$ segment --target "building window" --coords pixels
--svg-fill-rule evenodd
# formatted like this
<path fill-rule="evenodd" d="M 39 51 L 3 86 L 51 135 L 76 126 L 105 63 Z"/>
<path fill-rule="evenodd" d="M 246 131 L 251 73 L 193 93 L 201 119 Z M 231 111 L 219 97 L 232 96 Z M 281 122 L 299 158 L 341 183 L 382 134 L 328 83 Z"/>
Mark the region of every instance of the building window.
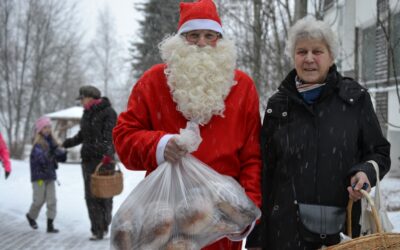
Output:
<path fill-rule="evenodd" d="M 394 57 L 394 65 L 396 70 L 396 73 L 397 77 L 400 77 L 400 12 L 399 12 L 394 15 L 393 15 L 391 24 L 390 41 L 392 49 L 390 53 L 393 52 L 393 54 L 389 55 Z M 393 60 L 390 60 L 390 66 L 391 64 L 390 71 L 390 76 L 394 78 L 394 73 L 392 65 L 393 64 Z"/>
<path fill-rule="evenodd" d="M 375 58 L 376 48 L 376 32 L 375 25 L 374 25 L 362 30 L 362 47 L 360 56 L 362 69 L 361 72 L 362 74 L 360 78 L 363 82 L 367 82 L 370 81 L 375 80 L 375 67 L 376 62 Z"/>

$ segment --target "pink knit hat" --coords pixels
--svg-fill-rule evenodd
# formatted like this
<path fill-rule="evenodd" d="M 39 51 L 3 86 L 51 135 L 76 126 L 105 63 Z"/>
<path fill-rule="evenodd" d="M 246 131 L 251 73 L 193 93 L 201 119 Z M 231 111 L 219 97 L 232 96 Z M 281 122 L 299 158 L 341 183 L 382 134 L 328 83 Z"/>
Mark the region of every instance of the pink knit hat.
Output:
<path fill-rule="evenodd" d="M 43 128 L 47 126 L 51 126 L 51 122 L 50 118 L 46 117 L 47 116 L 43 116 L 39 118 L 35 123 L 36 134 L 37 133 L 39 133 Z"/>

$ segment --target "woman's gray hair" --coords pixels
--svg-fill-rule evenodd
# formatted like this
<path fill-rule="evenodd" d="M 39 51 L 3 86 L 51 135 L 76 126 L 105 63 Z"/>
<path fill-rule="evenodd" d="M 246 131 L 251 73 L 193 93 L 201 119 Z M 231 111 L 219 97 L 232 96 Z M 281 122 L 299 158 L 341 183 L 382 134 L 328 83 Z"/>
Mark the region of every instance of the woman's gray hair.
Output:
<path fill-rule="evenodd" d="M 321 40 L 325 42 L 331 54 L 333 59 L 335 59 L 338 53 L 338 48 L 339 46 L 337 38 L 330 26 L 325 22 L 320 20 L 316 20 L 313 16 L 306 16 L 295 23 L 289 30 L 288 34 L 288 38 L 286 48 L 286 54 L 294 61 L 295 46 L 298 41 L 302 39 L 316 39 Z"/>

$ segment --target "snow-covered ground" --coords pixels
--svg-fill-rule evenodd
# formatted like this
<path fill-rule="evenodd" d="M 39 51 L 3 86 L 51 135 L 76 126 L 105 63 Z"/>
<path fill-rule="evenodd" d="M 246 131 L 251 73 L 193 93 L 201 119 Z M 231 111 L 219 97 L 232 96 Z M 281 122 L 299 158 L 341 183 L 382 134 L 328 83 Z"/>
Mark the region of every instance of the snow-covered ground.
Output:
<path fill-rule="evenodd" d="M 60 237 L 67 239 L 69 234 L 80 235 L 85 239 L 90 238 L 90 226 L 83 194 L 83 181 L 80 164 L 61 164 L 57 173 L 60 184 L 56 187 L 57 191 L 57 206 L 58 210 L 55 225 L 61 232 L 57 235 L 52 235 L 52 237 Z M 15 220 L 25 227 L 16 229 L 23 231 L 24 235 L 32 231 L 27 222 L 25 216 L 32 200 L 32 191 L 30 177 L 29 163 L 26 161 L 20 161 L 12 160 L 12 172 L 8 180 L 4 180 L 4 174 L 0 174 L 0 213 L 2 216 L 0 224 L 0 235 L 4 234 L 8 229 L 2 226 L 9 217 L 16 218 Z M 396 210 L 389 212 L 389 216 L 395 227 L 395 232 L 400 232 L 400 179 L 394 179 L 386 178 L 381 183 L 383 196 L 389 209 Z M 113 213 L 115 213 L 124 200 L 138 183 L 144 178 L 144 171 L 128 171 L 122 167 L 124 175 L 124 189 L 121 195 L 114 197 L 114 206 Z M 38 219 L 39 229 L 40 235 L 46 236 L 45 230 L 46 216 L 46 208 L 44 205 Z M 55 248 L 48 247 L 45 249 L 83 249 L 81 248 L 67 247 L 67 241 L 57 241 L 59 245 L 51 245 Z M 94 249 L 107 249 L 109 244 L 108 240 L 106 239 L 101 242 L 92 243 Z M 5 241 L 0 241 L 0 249 L 28 249 L 2 245 Z"/>
<path fill-rule="evenodd" d="M 90 226 L 84 196 L 83 179 L 80 164 L 60 164 L 57 174 L 59 183 L 56 187 L 57 205 L 57 216 L 55 220 L 55 224 L 62 229 L 63 225 L 74 224 L 75 229 L 82 230 L 82 233 L 87 233 L 90 237 L 89 230 Z M 23 217 L 25 221 L 25 215 L 29 209 L 32 199 L 32 189 L 30 179 L 30 172 L 29 163 L 24 161 L 18 161 L 12 160 L 12 172 L 10 176 L 6 181 L 0 180 L 0 198 L 1 196 L 0 211 L 6 212 Z M 144 178 L 144 171 L 127 171 L 124 167 L 120 167 L 124 174 L 124 189 L 121 195 L 114 197 L 114 206 L 113 213 L 115 213 L 130 191 Z M 46 219 L 45 211 L 47 207 L 43 206 L 38 220 L 43 226 Z"/>
<path fill-rule="evenodd" d="M 57 201 L 57 215 L 55 221 L 55 225 L 61 232 L 57 235 L 64 238 L 67 234 L 72 233 L 80 235 L 88 240 L 91 235 L 90 230 L 90 223 L 84 198 L 83 178 L 80 164 L 67 164 L 60 164 L 57 174 L 59 183 L 56 187 Z M 30 179 L 30 170 L 28 161 L 20 161 L 12 160 L 12 173 L 8 179 L 4 180 L 4 174 L 0 174 L 0 214 L 10 215 L 10 217 L 20 217 L 22 222 L 26 222 L 26 228 L 20 228 L 25 231 L 30 228 L 26 220 L 25 215 L 28 211 L 32 200 L 32 189 Z M 138 183 L 144 178 L 144 171 L 129 171 L 122 167 L 121 168 L 124 174 L 124 189 L 122 194 L 114 197 L 113 213 L 115 214 L 117 210 L 124 200 Z M 46 221 L 46 207 L 44 205 L 37 221 L 39 225 L 39 231 L 45 235 Z M 99 244 L 105 246 L 100 249 L 108 249 L 109 241 L 105 239 L 102 243 L 98 242 L 95 243 L 95 249 L 99 249 Z M 3 230 L 8 230 L 2 227 L 2 223 L 0 223 L 0 236 Z M 52 248 L 55 249 L 64 249 L 63 245 Z M 7 220 L 7 217 L 2 216 L 1 221 Z M 0 249 L 5 249 L 2 244 L 0 240 Z"/>

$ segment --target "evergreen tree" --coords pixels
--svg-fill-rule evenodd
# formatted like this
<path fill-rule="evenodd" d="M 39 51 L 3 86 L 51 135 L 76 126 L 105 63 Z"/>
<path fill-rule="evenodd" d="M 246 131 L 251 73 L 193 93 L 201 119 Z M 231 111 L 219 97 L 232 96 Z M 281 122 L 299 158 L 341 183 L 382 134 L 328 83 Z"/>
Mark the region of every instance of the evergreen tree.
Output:
<path fill-rule="evenodd" d="M 132 65 L 135 77 L 140 77 L 143 73 L 145 71 L 155 64 L 162 62 L 159 52 L 158 45 L 166 36 L 171 34 L 176 33 L 179 17 L 179 6 L 180 0 L 163 0 L 162 3 L 158 0 L 149 0 L 148 2 L 143 4 L 138 7 L 138 10 L 144 12 L 144 20 L 140 22 L 140 26 L 139 33 L 142 41 L 132 43 L 130 50 L 131 55 L 133 60 Z"/>

